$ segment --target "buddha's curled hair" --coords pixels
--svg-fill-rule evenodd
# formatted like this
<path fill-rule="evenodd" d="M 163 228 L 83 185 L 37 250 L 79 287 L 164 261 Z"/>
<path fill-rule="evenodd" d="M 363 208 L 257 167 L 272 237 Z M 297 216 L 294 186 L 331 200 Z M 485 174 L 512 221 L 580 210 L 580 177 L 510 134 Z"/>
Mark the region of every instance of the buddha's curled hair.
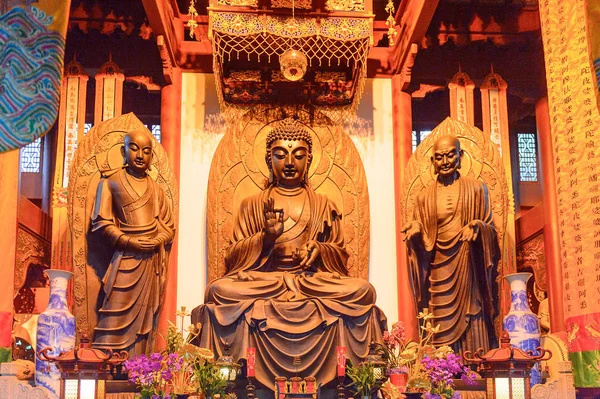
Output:
<path fill-rule="evenodd" d="M 299 122 L 293 118 L 290 117 L 282 120 L 271 130 L 267 136 L 266 143 L 267 150 L 269 150 L 274 141 L 279 140 L 304 140 L 308 145 L 309 154 L 312 154 L 312 137 L 306 128 Z"/>

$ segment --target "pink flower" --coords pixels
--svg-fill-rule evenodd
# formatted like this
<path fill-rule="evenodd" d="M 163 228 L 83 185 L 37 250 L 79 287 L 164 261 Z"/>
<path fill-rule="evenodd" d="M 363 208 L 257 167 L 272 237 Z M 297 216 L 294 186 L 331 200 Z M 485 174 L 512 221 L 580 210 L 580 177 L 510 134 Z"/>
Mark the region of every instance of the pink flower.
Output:
<path fill-rule="evenodd" d="M 392 334 L 393 338 L 398 344 L 402 344 L 405 342 L 406 338 L 405 331 L 405 327 L 403 323 L 401 322 L 396 322 L 392 327 Z"/>
<path fill-rule="evenodd" d="M 384 342 L 389 349 L 392 350 L 396 348 L 397 347 L 397 343 L 395 337 L 387 331 L 384 331 L 383 337 L 384 341 Z"/>

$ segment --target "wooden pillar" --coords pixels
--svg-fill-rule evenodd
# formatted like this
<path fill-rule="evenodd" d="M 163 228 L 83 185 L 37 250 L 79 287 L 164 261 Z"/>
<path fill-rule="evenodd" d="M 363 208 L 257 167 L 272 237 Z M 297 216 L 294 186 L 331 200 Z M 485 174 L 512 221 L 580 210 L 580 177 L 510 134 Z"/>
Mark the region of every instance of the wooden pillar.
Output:
<path fill-rule="evenodd" d="M 12 337 L 14 272 L 15 264 L 17 232 L 17 216 L 19 192 L 19 150 L 13 150 L 8 152 L 0 153 L 0 219 L 2 223 L 2 234 L 0 234 L 0 274 L 2 278 L 2 290 L 0 290 L 0 362 L 11 361 L 11 347 Z"/>
<path fill-rule="evenodd" d="M 402 90 L 404 81 L 401 75 L 393 75 L 392 80 L 392 96 L 394 159 L 395 216 L 396 230 L 397 285 L 398 305 L 398 319 L 405 324 L 407 336 L 417 338 L 416 304 L 409 278 L 408 268 L 407 249 L 401 231 L 403 226 L 402 221 L 402 209 L 401 204 L 402 200 L 406 166 L 412 153 L 412 107 L 410 94 Z"/>
<path fill-rule="evenodd" d="M 536 102 L 536 121 L 541 158 L 543 190 L 544 230 L 544 241 L 547 279 L 548 283 L 548 298 L 551 328 L 551 332 L 565 331 L 564 319 L 563 280 L 561 264 L 557 193 L 552 139 L 548 103 L 547 98 L 542 98 Z"/>
<path fill-rule="evenodd" d="M 82 65 L 74 59 L 65 68 L 65 74 L 62 84 L 58 122 L 58 129 L 55 137 L 56 147 L 55 167 L 54 171 L 51 215 L 52 219 L 52 244 L 51 267 L 57 269 L 72 270 L 72 259 L 71 236 L 69 228 L 67 210 L 67 190 L 71 164 L 78 141 L 83 139 L 86 108 L 86 92 L 88 77 Z"/>
<path fill-rule="evenodd" d="M 161 94 L 161 133 L 162 145 L 167 153 L 169 161 L 174 171 L 176 177 L 179 193 L 180 169 L 181 108 L 181 97 L 182 93 L 181 80 L 181 68 L 172 68 L 172 83 L 163 88 Z M 177 232 L 172 246 L 164 295 L 163 308 L 159 320 L 159 331 L 165 338 L 168 325 L 168 321 L 176 322 L 177 300 L 177 273 L 178 245 Z M 163 341 L 159 339 L 159 345 L 163 345 Z"/>

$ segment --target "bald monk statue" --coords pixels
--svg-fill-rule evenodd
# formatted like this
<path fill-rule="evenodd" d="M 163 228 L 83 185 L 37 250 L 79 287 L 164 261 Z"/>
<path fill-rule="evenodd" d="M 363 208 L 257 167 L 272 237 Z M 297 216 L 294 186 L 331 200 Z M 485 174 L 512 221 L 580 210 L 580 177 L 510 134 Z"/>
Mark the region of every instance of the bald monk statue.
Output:
<path fill-rule="evenodd" d="M 112 259 L 102 280 L 104 296 L 103 302 L 98 312 L 98 323 L 94 330 L 93 347 L 101 349 L 125 350 L 134 355 L 152 352 L 154 335 L 157 327 L 171 243 L 175 233 L 171 211 L 161 187 L 148 175 L 153 154 L 151 137 L 144 130 L 135 130 L 125 135 L 121 150 L 124 160 L 124 167 L 112 175 L 103 177 L 98 184 L 93 211 L 91 233 L 99 236 L 115 250 Z"/>
<path fill-rule="evenodd" d="M 433 325 L 440 324 L 440 330 L 434 337 L 434 345 L 449 345 L 457 352 L 482 348 L 486 351 L 496 345 L 493 320 L 497 312 L 497 303 L 494 285 L 496 269 L 500 256 L 487 186 L 482 182 L 459 174 L 462 152 L 459 139 L 450 135 L 441 137 L 435 142 L 431 159 L 437 179 L 417 196 L 412 220 L 405 225 L 402 231 L 408 244 L 409 258 L 419 308 L 428 308 L 434 315 Z"/>
<path fill-rule="evenodd" d="M 268 387 L 273 387 L 274 377 L 299 375 L 316 377 L 319 382 L 325 383 L 336 377 L 336 346 L 346 346 L 348 358 L 356 362 L 368 354 L 370 341 L 381 341 L 386 321 L 382 312 L 375 306 L 376 296 L 374 288 L 364 279 L 349 277 L 346 265 L 348 257 L 344 245 L 342 214 L 330 199 L 313 191 L 309 184 L 308 173 L 312 158 L 312 138 L 301 124 L 290 118 L 283 121 L 269 133 L 266 142 L 266 161 L 271 175 L 266 190 L 243 200 L 236 215 L 231 243 L 225 254 L 226 275 L 210 283 L 206 289 L 205 304 L 193 310 L 191 322 L 203 324 L 198 344 L 221 353 L 224 343 L 231 343 L 234 359 L 245 358 L 248 346 L 256 348 L 256 378 Z M 300 367 L 293 364 L 294 356 L 300 356 Z"/>

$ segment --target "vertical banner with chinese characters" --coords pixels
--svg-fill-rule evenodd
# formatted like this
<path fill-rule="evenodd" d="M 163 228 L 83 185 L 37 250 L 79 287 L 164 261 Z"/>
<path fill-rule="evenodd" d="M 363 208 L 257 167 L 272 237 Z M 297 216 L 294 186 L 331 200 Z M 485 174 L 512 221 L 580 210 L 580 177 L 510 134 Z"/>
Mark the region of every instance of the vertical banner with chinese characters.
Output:
<path fill-rule="evenodd" d="M 600 387 L 600 281 L 600 117 L 596 101 L 597 82 L 594 71 L 588 29 L 591 22 L 587 20 L 585 0 L 575 0 L 567 2 L 560 0 L 544 0 L 539 3 L 546 68 L 550 119 L 556 175 L 556 193 L 548 193 L 544 195 L 557 195 L 564 299 L 564 310 L 570 356 L 573 366 L 576 387 Z"/>
<path fill-rule="evenodd" d="M 67 188 L 71 163 L 76 149 L 78 140 L 83 139 L 86 107 L 86 92 L 88 77 L 82 65 L 73 59 L 66 67 L 62 84 L 58 125 L 56 158 L 53 185 L 52 208 L 52 247 L 51 268 L 71 270 L 71 255 L 69 227 L 67 217 Z"/>
<path fill-rule="evenodd" d="M 122 111 L 122 102 L 124 75 L 119 69 L 118 65 L 112 61 L 112 55 L 109 60 L 101 66 L 99 73 L 95 76 L 96 84 L 95 106 L 94 115 L 94 125 L 101 122 L 112 118 L 121 115 Z"/>
<path fill-rule="evenodd" d="M 484 132 L 490 135 L 491 139 L 496 145 L 502 157 L 507 182 L 509 201 L 506 230 L 504 236 L 501 272 L 502 275 L 516 272 L 516 251 L 514 195 L 512 181 L 512 169 L 510 152 L 508 116 L 506 90 L 507 92 L 507 83 L 497 74 L 492 71 L 484 80 L 480 87 L 482 102 L 482 116 Z M 510 304 L 510 288 L 506 285 L 502 291 L 502 312 L 508 311 Z"/>
<path fill-rule="evenodd" d="M 459 71 L 452 78 L 448 85 L 450 92 L 450 115 L 451 117 L 467 124 L 474 125 L 474 102 L 473 97 L 474 83 L 466 73 Z"/>

